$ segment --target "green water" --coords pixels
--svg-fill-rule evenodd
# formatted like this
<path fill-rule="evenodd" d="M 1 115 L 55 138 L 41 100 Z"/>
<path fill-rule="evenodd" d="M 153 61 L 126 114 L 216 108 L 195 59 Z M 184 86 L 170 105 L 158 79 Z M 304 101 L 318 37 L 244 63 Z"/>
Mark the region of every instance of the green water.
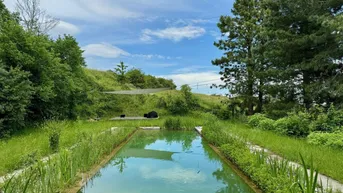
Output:
<path fill-rule="evenodd" d="M 139 131 L 118 153 L 113 159 L 94 176 L 79 193 L 105 193 L 109 192 L 118 193 L 177 193 L 181 192 L 188 193 L 253 193 L 254 191 L 226 164 L 217 155 L 207 144 L 201 137 L 194 132 L 152 131 Z"/>

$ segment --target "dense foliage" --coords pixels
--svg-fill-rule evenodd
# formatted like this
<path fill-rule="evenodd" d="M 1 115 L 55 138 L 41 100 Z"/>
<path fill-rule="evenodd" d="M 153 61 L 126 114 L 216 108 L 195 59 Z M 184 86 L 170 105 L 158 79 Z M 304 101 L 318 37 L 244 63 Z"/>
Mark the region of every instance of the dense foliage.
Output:
<path fill-rule="evenodd" d="M 158 107 L 165 108 L 172 114 L 175 115 L 182 115 L 186 114 L 191 111 L 199 109 L 200 104 L 199 106 L 198 98 L 192 94 L 191 89 L 188 85 L 182 85 L 181 88 L 181 94 L 177 94 L 169 95 L 160 99 L 157 104 Z"/>
<path fill-rule="evenodd" d="M 256 112 L 264 112 L 278 118 L 285 116 L 295 107 L 301 107 L 309 109 L 315 105 L 321 105 L 327 108 L 331 102 L 340 107 L 343 103 L 342 90 L 343 77 L 342 73 L 343 45 L 342 19 L 343 15 L 342 0 L 330 0 L 326 1 L 318 0 L 308 1 L 286 0 L 236 0 L 232 10 L 232 16 L 221 16 L 218 26 L 222 34 L 222 39 L 215 43 L 216 47 L 223 51 L 223 56 L 213 61 L 213 65 L 220 67 L 223 83 L 220 87 L 229 89 L 231 93 L 244 98 L 247 113 L 251 115 Z"/>
<path fill-rule="evenodd" d="M 253 127 L 266 130 L 273 130 L 281 134 L 300 137 L 305 137 L 311 133 L 309 132 L 326 132 L 330 133 L 335 132 L 341 132 L 343 128 L 342 121 L 343 111 L 337 109 L 332 104 L 327 111 L 320 107 L 312 107 L 309 111 L 303 112 L 302 111 L 289 113 L 288 116 L 275 120 L 269 118 L 263 114 L 256 114 L 248 118 L 248 123 Z"/>

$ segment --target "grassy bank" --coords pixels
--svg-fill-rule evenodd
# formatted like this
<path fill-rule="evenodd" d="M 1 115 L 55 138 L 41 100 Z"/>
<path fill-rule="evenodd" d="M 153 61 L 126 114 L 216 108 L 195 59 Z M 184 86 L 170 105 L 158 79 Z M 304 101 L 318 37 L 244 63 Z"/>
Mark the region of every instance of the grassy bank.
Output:
<path fill-rule="evenodd" d="M 299 192 L 313 193 L 318 192 L 335 192 L 330 189 L 326 189 L 326 187 L 320 187 L 317 183 L 318 168 L 314 166 L 315 158 L 311 158 L 306 161 L 301 154 L 295 151 L 293 153 L 298 156 L 301 161 L 300 162 L 303 167 L 297 168 L 289 164 L 287 160 L 280 161 L 278 158 L 272 158 L 263 152 L 251 152 L 247 145 L 247 139 L 228 131 L 229 130 L 223 128 L 224 124 L 223 122 L 213 121 L 207 123 L 202 132 L 203 136 L 212 144 L 219 148 L 225 157 L 233 162 L 263 190 L 263 192 L 272 193 L 276 192 L 281 193 L 288 192 L 292 193 Z M 311 171 L 308 173 L 306 169 L 308 167 Z"/>
<path fill-rule="evenodd" d="M 263 147 L 270 150 L 279 155 L 288 159 L 289 160 L 301 163 L 301 160 L 298 153 L 301 153 L 307 163 L 313 155 L 313 163 L 315 168 L 318 168 L 319 172 L 326 175 L 331 177 L 343 183 L 343 152 L 339 150 L 328 147 L 320 146 L 315 146 L 307 143 L 305 139 L 293 138 L 286 136 L 279 135 L 271 131 L 260 130 L 258 129 L 254 129 L 244 124 L 240 123 L 226 122 L 222 122 L 219 126 L 226 132 L 243 138 L 255 144 Z"/>
<path fill-rule="evenodd" d="M 19 176 L 13 177 L 8 179 L 2 188 L 4 192 L 47 192 L 45 193 L 54 192 L 62 192 L 69 187 L 82 178 L 81 174 L 90 170 L 95 165 L 99 164 L 104 157 L 112 152 L 115 147 L 116 147 L 126 140 L 135 130 L 135 128 L 120 128 L 113 131 L 106 131 L 106 133 L 102 133 L 95 135 L 86 134 L 79 136 L 79 140 L 76 146 L 70 150 L 62 150 L 45 162 L 39 161 L 31 166 L 21 174 Z"/>

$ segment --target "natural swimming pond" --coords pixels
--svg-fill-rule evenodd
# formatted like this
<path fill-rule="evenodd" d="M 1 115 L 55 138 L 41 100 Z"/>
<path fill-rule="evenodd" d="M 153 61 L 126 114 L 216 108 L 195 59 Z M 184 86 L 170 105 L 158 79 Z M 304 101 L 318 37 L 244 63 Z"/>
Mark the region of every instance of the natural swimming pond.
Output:
<path fill-rule="evenodd" d="M 201 137 L 194 132 L 162 131 L 138 131 L 133 137 L 97 174 L 89 181 L 87 185 L 80 190 L 80 193 L 100 193 L 104 192 L 127 193 L 175 193 L 179 192 L 192 193 L 253 193 L 254 191 L 221 159 Z"/>

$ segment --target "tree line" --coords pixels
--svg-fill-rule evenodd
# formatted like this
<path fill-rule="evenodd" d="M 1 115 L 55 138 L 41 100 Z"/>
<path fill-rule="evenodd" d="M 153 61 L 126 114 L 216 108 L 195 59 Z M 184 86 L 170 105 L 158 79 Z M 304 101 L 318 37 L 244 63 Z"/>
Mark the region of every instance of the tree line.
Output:
<path fill-rule="evenodd" d="M 332 103 L 342 107 L 343 98 L 343 0 L 337 0 L 235 0 L 231 16 L 221 16 L 218 25 L 223 37 L 213 44 L 223 51 L 223 56 L 212 61 L 212 64 L 219 67 L 222 76 L 223 84 L 214 86 L 222 88 L 228 88 L 232 94 L 242 99 L 248 115 L 264 111 L 283 111 L 279 114 L 284 115 L 286 110 L 298 107 L 308 109 L 317 104 L 328 108 Z"/>
<path fill-rule="evenodd" d="M 0 0 L 0 116 L 0 137 L 8 135 L 15 131 L 31 124 L 39 123 L 45 120 L 54 119 L 76 119 L 80 117 L 94 116 L 98 116 L 106 110 L 120 110 L 120 104 L 119 97 L 113 96 L 105 96 L 101 93 L 102 88 L 94 82 L 88 78 L 84 70 L 86 63 L 83 55 L 83 51 L 74 37 L 70 35 L 64 35 L 54 39 L 50 38 L 45 32 L 55 26 L 57 21 L 45 17 L 45 11 L 38 9 L 40 14 L 27 17 L 21 14 L 22 9 L 37 9 L 38 5 L 27 4 L 28 8 L 23 7 L 19 9 L 20 13 L 11 13 L 5 6 L 2 0 Z M 176 88 L 172 81 L 145 75 L 140 71 L 147 83 L 150 79 L 156 82 L 161 86 Z M 135 81 L 137 78 L 133 70 L 126 73 L 133 85 L 138 85 L 140 82 Z M 149 87 L 155 83 L 143 85 Z M 43 21 L 38 18 L 44 15 Z M 47 25 L 47 21 L 51 21 L 51 25 Z M 37 1 L 26 1 L 32 3 Z"/>
<path fill-rule="evenodd" d="M 151 75 L 147 75 L 141 70 L 137 68 L 134 68 L 127 70 L 128 66 L 125 65 L 124 62 L 120 62 L 114 69 L 115 74 L 116 73 L 118 81 L 123 84 L 128 83 L 132 84 L 137 88 L 141 89 L 152 88 L 167 88 L 176 89 L 176 85 L 174 84 L 173 80 L 165 79 L 166 78 L 156 77 Z"/>

